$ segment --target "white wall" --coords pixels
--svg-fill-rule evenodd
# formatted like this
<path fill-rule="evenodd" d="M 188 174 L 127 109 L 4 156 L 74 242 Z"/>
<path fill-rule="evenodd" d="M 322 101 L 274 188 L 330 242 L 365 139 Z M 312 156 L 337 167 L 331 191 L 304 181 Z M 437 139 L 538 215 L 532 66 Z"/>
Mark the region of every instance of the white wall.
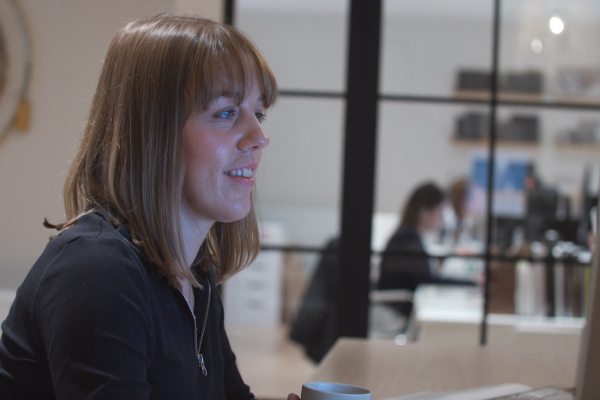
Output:
<path fill-rule="evenodd" d="M 130 19 L 165 11 L 173 12 L 202 13 L 208 16 L 220 16 L 221 0 L 188 1 L 160 0 L 105 0 L 101 1 L 61 0 L 19 0 L 30 33 L 32 46 L 32 68 L 28 96 L 32 106 L 31 129 L 26 133 L 10 132 L 0 139 L 0 279 L 0 287 L 17 287 L 46 244 L 51 231 L 42 227 L 42 221 L 46 217 L 54 223 L 65 219 L 61 197 L 63 182 L 83 125 L 105 52 L 115 32 Z"/>
<path fill-rule="evenodd" d="M 173 0 L 174 4 L 174 11 L 180 14 L 201 15 L 207 18 L 213 19 L 217 21 L 223 21 L 224 17 L 224 2 L 221 0 Z"/>

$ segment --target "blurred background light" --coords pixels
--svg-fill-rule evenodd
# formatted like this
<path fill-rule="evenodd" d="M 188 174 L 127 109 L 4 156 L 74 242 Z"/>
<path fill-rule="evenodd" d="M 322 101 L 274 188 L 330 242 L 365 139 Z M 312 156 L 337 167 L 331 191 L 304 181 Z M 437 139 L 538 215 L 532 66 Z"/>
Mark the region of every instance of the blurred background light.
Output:
<path fill-rule="evenodd" d="M 564 22 L 558 17 L 552 17 L 549 22 L 550 30 L 555 34 L 560 34 L 564 29 Z"/>
<path fill-rule="evenodd" d="M 533 52 L 537 54 L 541 53 L 543 49 L 543 45 L 540 39 L 534 39 L 531 43 L 531 48 Z"/>

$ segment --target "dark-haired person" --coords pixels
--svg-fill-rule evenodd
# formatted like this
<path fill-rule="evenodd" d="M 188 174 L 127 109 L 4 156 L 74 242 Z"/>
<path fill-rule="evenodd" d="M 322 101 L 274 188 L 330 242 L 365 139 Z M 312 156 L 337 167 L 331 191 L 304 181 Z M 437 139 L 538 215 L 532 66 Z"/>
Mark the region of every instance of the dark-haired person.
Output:
<path fill-rule="evenodd" d="M 380 275 L 377 286 L 379 290 L 396 289 L 402 289 L 414 292 L 419 284 L 474 285 L 473 281 L 447 279 L 437 276 L 433 270 L 431 260 L 424 247 L 422 239 L 425 234 L 439 231 L 443 223 L 443 210 L 445 199 L 445 193 L 433 183 L 426 183 L 421 185 L 414 190 L 404 208 L 399 226 L 386 245 L 385 252 L 381 262 Z M 399 314 L 405 317 L 409 316 L 412 310 L 412 303 L 408 302 L 389 303 L 389 305 Z M 401 252 L 405 255 L 394 255 Z"/>
<path fill-rule="evenodd" d="M 130 22 L 113 39 L 105 59 L 81 144 L 71 167 L 64 189 L 66 221 L 57 225 L 45 224 L 58 230 L 18 290 L 7 319 L 2 324 L 3 334 L 0 343 L 0 399 L 108 399 L 112 400 L 173 399 L 249 399 L 254 397 L 240 376 L 224 328 L 223 307 L 215 286 L 248 265 L 259 252 L 259 237 L 253 202 L 254 175 L 269 140 L 261 127 L 267 109 L 274 104 L 278 90 L 272 72 L 254 45 L 235 28 L 200 18 L 160 15 Z"/>

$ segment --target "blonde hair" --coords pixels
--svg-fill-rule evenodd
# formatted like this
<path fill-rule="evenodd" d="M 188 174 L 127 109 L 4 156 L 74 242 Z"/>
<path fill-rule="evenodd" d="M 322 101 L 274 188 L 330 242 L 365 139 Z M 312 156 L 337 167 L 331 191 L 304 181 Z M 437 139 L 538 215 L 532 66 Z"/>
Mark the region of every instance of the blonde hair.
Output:
<path fill-rule="evenodd" d="M 207 108 L 212 101 L 224 94 L 242 102 L 254 79 L 263 92 L 265 109 L 271 107 L 277 99 L 277 85 L 269 66 L 253 44 L 235 28 L 206 19 L 161 14 L 131 22 L 119 30 L 108 49 L 81 144 L 71 167 L 64 189 L 64 199 L 67 222 L 52 227 L 63 229 L 72 226 L 81 215 L 104 209 L 117 223 L 126 225 L 135 243 L 143 247 L 145 257 L 167 276 L 172 286 L 179 286 L 178 278 L 186 278 L 199 287 L 196 276 L 185 264 L 178 216 L 184 178 L 185 164 L 182 142 L 182 128 L 189 115 Z M 260 250 L 258 229 L 253 192 L 251 212 L 240 221 L 213 224 L 193 264 L 205 270 L 214 265 L 218 281 L 224 281 L 254 260 Z"/>

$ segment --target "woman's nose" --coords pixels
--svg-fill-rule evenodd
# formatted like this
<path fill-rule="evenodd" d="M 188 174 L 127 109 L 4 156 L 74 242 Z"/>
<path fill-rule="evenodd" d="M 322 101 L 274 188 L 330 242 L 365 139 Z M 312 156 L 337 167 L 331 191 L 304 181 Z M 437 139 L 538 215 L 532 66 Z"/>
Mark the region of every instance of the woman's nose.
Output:
<path fill-rule="evenodd" d="M 242 151 L 246 151 L 252 149 L 263 149 L 267 147 L 270 141 L 269 137 L 263 130 L 261 125 L 254 115 L 253 113 L 252 116 L 248 118 L 248 120 L 245 127 L 244 126 L 245 131 L 242 137 L 238 143 L 238 148 Z"/>

